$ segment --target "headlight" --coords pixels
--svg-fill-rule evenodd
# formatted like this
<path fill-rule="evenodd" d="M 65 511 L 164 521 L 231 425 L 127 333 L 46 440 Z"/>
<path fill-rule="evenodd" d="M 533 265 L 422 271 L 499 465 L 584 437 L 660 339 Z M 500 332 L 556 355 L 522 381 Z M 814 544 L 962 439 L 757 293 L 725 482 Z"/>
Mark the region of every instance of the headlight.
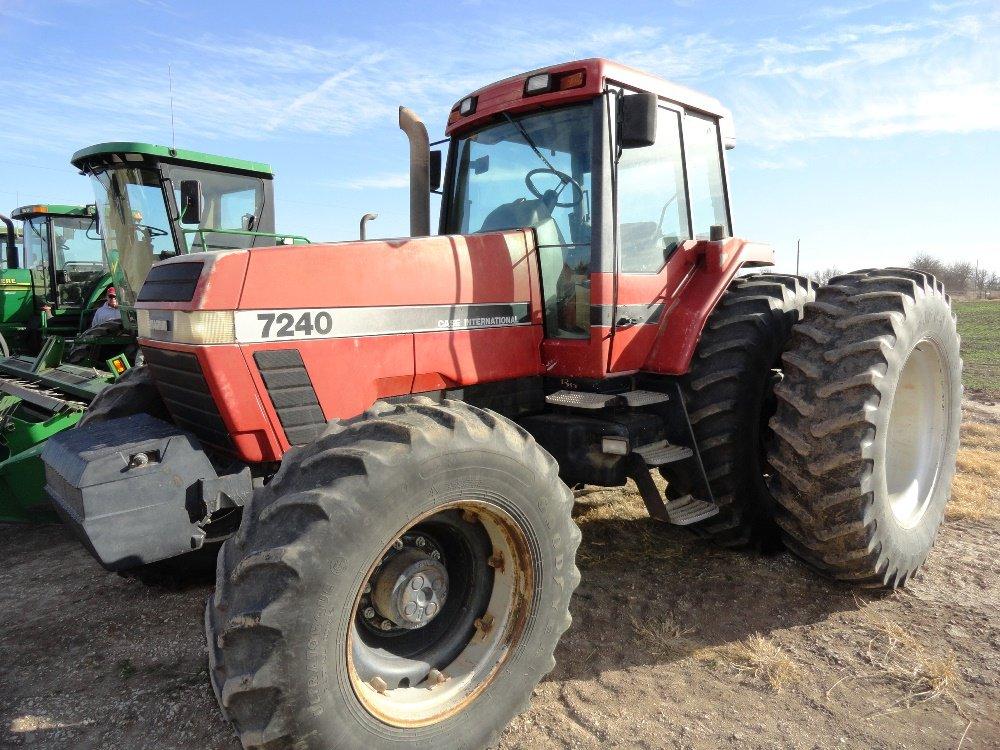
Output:
<path fill-rule="evenodd" d="M 236 342 L 234 317 L 233 311 L 200 311 L 188 312 L 182 311 L 138 309 L 137 314 L 138 337 L 167 342 L 197 345 L 228 344 Z"/>

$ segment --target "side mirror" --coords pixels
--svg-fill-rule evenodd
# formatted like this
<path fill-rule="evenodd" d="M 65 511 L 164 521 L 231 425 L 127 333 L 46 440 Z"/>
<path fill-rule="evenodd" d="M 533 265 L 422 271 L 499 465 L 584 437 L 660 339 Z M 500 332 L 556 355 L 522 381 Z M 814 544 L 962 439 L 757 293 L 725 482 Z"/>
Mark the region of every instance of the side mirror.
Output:
<path fill-rule="evenodd" d="M 200 181 L 196 180 L 182 180 L 180 184 L 180 219 L 183 224 L 200 224 L 200 211 L 202 203 L 202 195 Z"/>
<path fill-rule="evenodd" d="M 478 158 L 469 162 L 469 165 L 475 175 L 479 175 L 488 171 L 490 167 L 490 161 L 489 154 L 486 154 Z"/>
<path fill-rule="evenodd" d="M 431 192 L 440 191 L 442 178 L 442 152 L 439 150 L 429 151 L 429 188 Z"/>
<path fill-rule="evenodd" d="M 622 96 L 619 112 L 620 122 L 620 133 L 619 140 L 621 148 L 625 149 L 645 147 L 653 145 L 656 139 L 657 97 L 652 93 L 633 93 Z"/>

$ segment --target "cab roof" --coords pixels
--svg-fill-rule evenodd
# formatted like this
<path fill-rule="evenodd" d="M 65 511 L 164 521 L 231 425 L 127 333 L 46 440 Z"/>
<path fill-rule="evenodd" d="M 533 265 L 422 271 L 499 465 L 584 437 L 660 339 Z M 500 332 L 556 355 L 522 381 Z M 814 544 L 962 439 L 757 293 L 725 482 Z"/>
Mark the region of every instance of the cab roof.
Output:
<path fill-rule="evenodd" d="M 18 220 L 26 220 L 41 215 L 64 216 L 73 216 L 78 217 L 91 215 L 90 211 L 90 207 L 86 206 L 63 204 L 31 204 L 16 208 L 11 214 L 12 218 Z"/>
<path fill-rule="evenodd" d="M 83 172 L 103 167 L 134 163 L 138 165 L 144 162 L 166 162 L 210 169 L 216 171 L 229 171 L 256 176 L 267 179 L 273 178 L 273 172 L 268 164 L 151 144 L 134 142 L 108 142 L 94 145 L 77 151 L 71 158 L 71 163 Z"/>
<path fill-rule="evenodd" d="M 722 137 L 728 147 L 735 144 L 735 132 L 731 111 L 714 97 L 604 58 L 591 58 L 546 67 L 519 74 L 478 89 L 465 96 L 453 106 L 446 133 L 450 135 L 484 124 L 501 112 L 524 112 L 592 98 L 603 93 L 607 85 L 619 85 L 627 89 L 656 94 L 659 98 L 685 108 L 719 118 Z M 582 73 L 582 83 L 569 88 L 533 95 L 525 95 L 526 79 L 545 73 L 560 77 Z M 475 110 L 467 116 L 460 116 L 459 109 L 462 101 L 474 96 L 476 100 Z"/>

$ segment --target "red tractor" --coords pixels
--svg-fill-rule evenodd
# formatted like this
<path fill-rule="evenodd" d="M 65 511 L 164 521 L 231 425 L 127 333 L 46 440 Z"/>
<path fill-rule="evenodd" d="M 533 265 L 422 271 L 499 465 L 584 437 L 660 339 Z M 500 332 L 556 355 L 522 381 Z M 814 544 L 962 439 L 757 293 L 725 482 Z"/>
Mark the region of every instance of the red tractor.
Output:
<path fill-rule="evenodd" d="M 412 238 L 224 251 L 172 258 L 153 267 L 137 299 L 139 338 L 150 378 L 122 379 L 104 420 L 58 435 L 46 447 L 47 487 L 62 513 L 106 568 L 123 569 L 173 557 L 228 537 L 219 554 L 217 587 L 206 613 L 211 679 L 220 704 L 247 748 L 473 748 L 491 744 L 550 668 L 578 579 L 572 484 L 621 485 L 633 478 L 652 516 L 735 546 L 780 540 L 826 575 L 874 586 L 900 587 L 926 559 L 948 499 L 958 440 L 961 364 L 951 303 L 934 277 L 907 269 L 865 270 L 841 276 L 819 290 L 800 276 L 738 272 L 773 264 L 769 247 L 732 237 L 724 153 L 734 143 L 731 114 L 714 99 L 605 60 L 585 60 L 512 77 L 465 96 L 450 113 L 439 236 L 429 236 L 428 190 L 439 182 L 440 161 L 429 154 L 424 126 L 401 109 L 401 125 L 411 138 Z M 666 498 L 651 479 L 652 470 L 667 478 Z"/>

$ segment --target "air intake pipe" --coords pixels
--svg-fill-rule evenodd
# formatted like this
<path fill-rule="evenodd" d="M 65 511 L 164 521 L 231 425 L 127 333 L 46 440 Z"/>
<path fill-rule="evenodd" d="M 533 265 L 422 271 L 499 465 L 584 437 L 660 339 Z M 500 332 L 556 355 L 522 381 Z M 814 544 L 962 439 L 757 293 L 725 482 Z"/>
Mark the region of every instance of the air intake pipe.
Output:
<path fill-rule="evenodd" d="M 429 140 L 427 129 L 418 116 L 411 109 L 400 106 L 399 111 L 399 126 L 408 138 L 410 150 L 410 235 L 416 237 L 430 235 L 430 201 Z"/>
<path fill-rule="evenodd" d="M 19 261 L 16 243 L 16 237 L 14 225 L 10 218 L 4 215 L 0 214 L 0 221 L 6 225 L 6 233 L 7 237 L 6 246 L 6 264 L 8 269 L 15 269 L 19 267 Z"/>

